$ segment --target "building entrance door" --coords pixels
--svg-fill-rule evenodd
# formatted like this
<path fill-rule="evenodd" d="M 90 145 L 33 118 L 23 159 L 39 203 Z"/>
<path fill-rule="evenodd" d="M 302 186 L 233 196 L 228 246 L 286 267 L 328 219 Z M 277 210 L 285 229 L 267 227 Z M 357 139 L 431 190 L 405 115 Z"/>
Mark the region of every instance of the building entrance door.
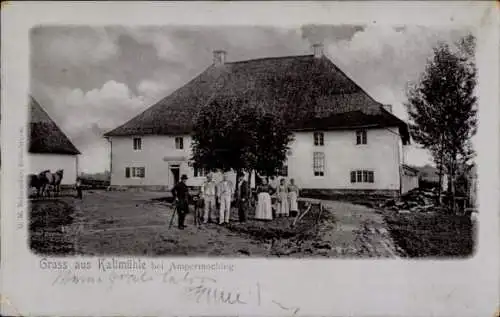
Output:
<path fill-rule="evenodd" d="M 176 185 L 179 182 L 180 178 L 180 165 L 176 165 L 178 164 L 174 165 L 170 165 L 171 176 L 171 180 L 173 180 L 173 182 L 171 185 L 172 187 Z"/>

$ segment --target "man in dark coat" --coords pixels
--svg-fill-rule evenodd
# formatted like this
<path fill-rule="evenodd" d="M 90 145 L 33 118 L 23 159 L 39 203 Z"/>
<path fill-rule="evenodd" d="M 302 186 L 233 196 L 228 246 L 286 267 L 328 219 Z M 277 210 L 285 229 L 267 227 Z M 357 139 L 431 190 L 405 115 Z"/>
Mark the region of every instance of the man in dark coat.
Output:
<path fill-rule="evenodd" d="M 182 230 L 186 227 L 184 224 L 185 216 L 189 211 L 188 207 L 189 201 L 189 190 L 186 184 L 188 178 L 185 174 L 181 176 L 181 181 L 175 185 L 171 191 L 174 198 L 174 201 L 176 205 L 178 217 L 178 228 Z"/>
<path fill-rule="evenodd" d="M 238 207 L 239 222 L 245 222 L 247 217 L 247 213 L 250 195 L 250 189 L 248 183 L 245 179 L 244 175 L 242 173 L 239 177 L 235 192 L 235 200 Z"/>

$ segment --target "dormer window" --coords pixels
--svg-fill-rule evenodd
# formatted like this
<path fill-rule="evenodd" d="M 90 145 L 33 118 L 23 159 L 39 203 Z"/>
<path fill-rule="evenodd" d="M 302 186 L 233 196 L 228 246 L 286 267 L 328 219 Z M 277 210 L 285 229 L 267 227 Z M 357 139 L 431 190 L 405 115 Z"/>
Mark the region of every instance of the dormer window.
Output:
<path fill-rule="evenodd" d="M 363 144 L 367 144 L 367 131 L 365 130 L 357 130 L 356 133 L 356 144 L 359 145 Z"/>
<path fill-rule="evenodd" d="M 175 148 L 178 149 L 184 149 L 184 146 L 183 137 L 176 137 L 175 140 Z"/>
<path fill-rule="evenodd" d="M 314 132 L 314 145 L 317 146 L 324 146 L 324 133 L 322 132 Z"/>
<path fill-rule="evenodd" d="M 135 151 L 139 151 L 142 150 L 142 139 L 140 138 L 133 138 L 133 148 Z"/>

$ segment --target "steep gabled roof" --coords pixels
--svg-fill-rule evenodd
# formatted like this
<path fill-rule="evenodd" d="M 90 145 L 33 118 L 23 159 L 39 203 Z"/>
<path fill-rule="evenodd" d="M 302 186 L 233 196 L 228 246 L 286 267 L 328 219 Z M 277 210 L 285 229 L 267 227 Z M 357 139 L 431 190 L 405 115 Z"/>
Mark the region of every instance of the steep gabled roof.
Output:
<path fill-rule="evenodd" d="M 195 78 L 126 123 L 105 134 L 105 136 L 158 135 L 186 134 L 191 132 L 194 119 L 200 108 L 215 98 L 235 98 L 250 103 L 260 103 L 270 107 L 283 108 L 292 117 L 305 119 L 328 116 L 337 113 L 361 110 L 366 113 L 379 113 L 381 104 L 374 100 L 326 57 L 317 58 L 312 55 L 283 57 L 258 59 L 238 62 L 231 62 L 220 65 L 212 65 Z M 292 123 L 292 128 L 300 124 L 300 120 Z"/>
<path fill-rule="evenodd" d="M 81 153 L 78 150 L 64 133 L 60 129 L 38 102 L 32 97 L 30 97 L 30 129 L 29 152 L 32 153 L 60 154 L 76 155 Z"/>

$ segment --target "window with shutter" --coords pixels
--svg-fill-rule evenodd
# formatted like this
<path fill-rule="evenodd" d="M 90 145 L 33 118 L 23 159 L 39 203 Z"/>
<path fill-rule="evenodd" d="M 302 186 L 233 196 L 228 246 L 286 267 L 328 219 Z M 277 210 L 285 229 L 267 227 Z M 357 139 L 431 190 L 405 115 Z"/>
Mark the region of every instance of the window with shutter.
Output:
<path fill-rule="evenodd" d="M 363 173 L 363 182 L 368 182 L 368 171 L 362 171 Z"/>
<path fill-rule="evenodd" d="M 145 167 L 141 167 L 137 168 L 137 170 L 136 177 L 143 178 L 145 177 Z"/>
<path fill-rule="evenodd" d="M 128 178 L 145 178 L 145 167 L 126 167 L 125 172 L 125 177 Z"/>
<path fill-rule="evenodd" d="M 373 171 L 369 171 L 368 174 L 368 182 L 370 183 L 374 183 L 374 173 Z"/>
<path fill-rule="evenodd" d="M 350 172 L 350 179 L 351 183 L 374 183 L 374 173 L 373 171 L 363 170 L 356 170 Z"/>

